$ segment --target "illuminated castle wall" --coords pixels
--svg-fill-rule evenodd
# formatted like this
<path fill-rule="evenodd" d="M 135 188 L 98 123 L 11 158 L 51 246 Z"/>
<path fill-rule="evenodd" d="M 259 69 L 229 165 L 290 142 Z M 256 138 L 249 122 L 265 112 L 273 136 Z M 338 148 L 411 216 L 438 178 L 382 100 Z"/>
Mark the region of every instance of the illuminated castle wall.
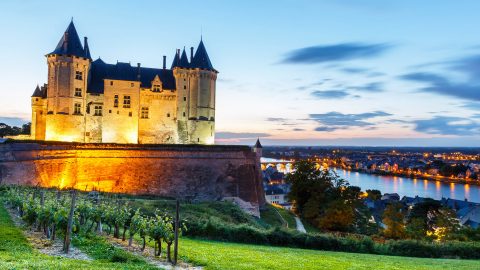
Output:
<path fill-rule="evenodd" d="M 66 188 L 74 187 L 80 190 L 95 190 L 135 194 L 151 194 L 190 200 L 207 201 L 234 197 L 250 203 L 256 210 L 265 203 L 259 159 L 261 155 L 261 147 L 235 146 L 179 145 L 159 145 L 153 146 L 135 145 L 49 143 L 9 143 L 0 145 L 0 184 L 12 184 Z"/>
<path fill-rule="evenodd" d="M 182 53 L 177 49 L 170 69 L 166 69 L 166 57 L 163 56 L 163 68 L 146 68 L 139 65 L 133 66 L 128 63 L 107 64 L 102 59 L 92 60 L 87 38 L 81 43 L 73 22 L 71 22 L 54 51 L 47 54 L 48 72 L 48 83 L 41 87 L 37 86 L 32 97 L 32 125 L 31 138 L 38 140 L 95 143 L 186 144 L 213 144 L 215 131 L 215 98 L 217 71 L 213 68 L 202 40 L 194 53 L 193 46 L 190 51 L 190 60 L 184 48 Z"/>

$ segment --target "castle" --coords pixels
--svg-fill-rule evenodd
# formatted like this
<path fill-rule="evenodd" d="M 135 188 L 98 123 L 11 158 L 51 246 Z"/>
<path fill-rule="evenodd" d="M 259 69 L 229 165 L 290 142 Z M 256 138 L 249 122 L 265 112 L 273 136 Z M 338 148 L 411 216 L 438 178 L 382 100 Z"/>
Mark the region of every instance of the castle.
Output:
<path fill-rule="evenodd" d="M 132 66 L 128 63 L 107 64 L 99 58 L 93 62 L 86 36 L 82 45 L 72 20 L 55 49 L 47 55 L 48 71 L 48 83 L 41 87 L 37 86 L 32 96 L 32 117 L 31 138 L 37 140 L 96 143 L 163 144 L 213 144 L 215 131 L 215 98 L 217 71 L 213 68 L 202 40 L 199 44 L 196 51 L 191 47 L 189 60 L 184 48 L 182 53 L 177 49 L 170 69 L 166 69 L 166 56 L 163 56 L 163 68 L 147 68 L 140 65 Z"/>

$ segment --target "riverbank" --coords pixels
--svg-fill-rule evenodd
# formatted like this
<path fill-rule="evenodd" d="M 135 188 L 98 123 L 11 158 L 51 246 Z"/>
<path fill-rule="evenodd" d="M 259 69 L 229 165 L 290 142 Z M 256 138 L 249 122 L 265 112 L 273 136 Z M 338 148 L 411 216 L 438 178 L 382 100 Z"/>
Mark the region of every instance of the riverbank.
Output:
<path fill-rule="evenodd" d="M 367 174 L 382 176 L 404 177 L 405 178 L 416 180 L 416 179 L 434 181 L 439 181 L 444 183 L 465 184 L 480 186 L 480 181 L 460 179 L 458 178 L 453 179 L 449 177 L 440 176 L 426 175 L 421 175 L 398 173 L 387 172 L 377 171 L 372 171 L 360 169 L 355 169 L 340 167 L 341 166 L 333 168 L 341 169 L 352 172 L 357 172 Z"/>

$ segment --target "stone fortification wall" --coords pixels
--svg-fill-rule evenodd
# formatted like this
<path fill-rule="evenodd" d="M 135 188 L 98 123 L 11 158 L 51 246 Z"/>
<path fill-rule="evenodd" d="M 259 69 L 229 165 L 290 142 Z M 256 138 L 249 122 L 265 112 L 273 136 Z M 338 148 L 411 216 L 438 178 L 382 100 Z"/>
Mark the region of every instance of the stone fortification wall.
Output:
<path fill-rule="evenodd" d="M 255 154 L 250 147 L 242 146 L 165 145 L 131 145 L 97 144 L 52 143 L 39 142 L 23 143 L 16 142 L 0 144 L 0 184 L 36 185 L 63 188 L 74 187 L 81 190 L 94 190 L 135 194 L 150 194 L 198 201 L 215 200 L 232 197 L 237 197 L 259 207 L 265 203 L 259 171 L 261 167 Z"/>

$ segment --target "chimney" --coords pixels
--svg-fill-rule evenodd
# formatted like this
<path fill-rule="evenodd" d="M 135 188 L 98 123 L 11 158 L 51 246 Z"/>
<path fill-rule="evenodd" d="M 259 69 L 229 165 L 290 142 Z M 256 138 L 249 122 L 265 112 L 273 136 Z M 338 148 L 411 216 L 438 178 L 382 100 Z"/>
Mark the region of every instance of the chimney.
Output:
<path fill-rule="evenodd" d="M 88 38 L 86 37 L 84 37 L 84 46 L 86 46 Z"/>
<path fill-rule="evenodd" d="M 137 63 L 137 79 L 139 82 L 140 78 L 140 74 L 141 64 L 139 63 Z"/>
<path fill-rule="evenodd" d="M 163 69 L 166 69 L 166 57 L 164 54 L 163 59 Z"/>
<path fill-rule="evenodd" d="M 191 47 L 190 50 L 190 63 L 192 63 L 193 59 L 193 55 L 194 47 Z"/>

